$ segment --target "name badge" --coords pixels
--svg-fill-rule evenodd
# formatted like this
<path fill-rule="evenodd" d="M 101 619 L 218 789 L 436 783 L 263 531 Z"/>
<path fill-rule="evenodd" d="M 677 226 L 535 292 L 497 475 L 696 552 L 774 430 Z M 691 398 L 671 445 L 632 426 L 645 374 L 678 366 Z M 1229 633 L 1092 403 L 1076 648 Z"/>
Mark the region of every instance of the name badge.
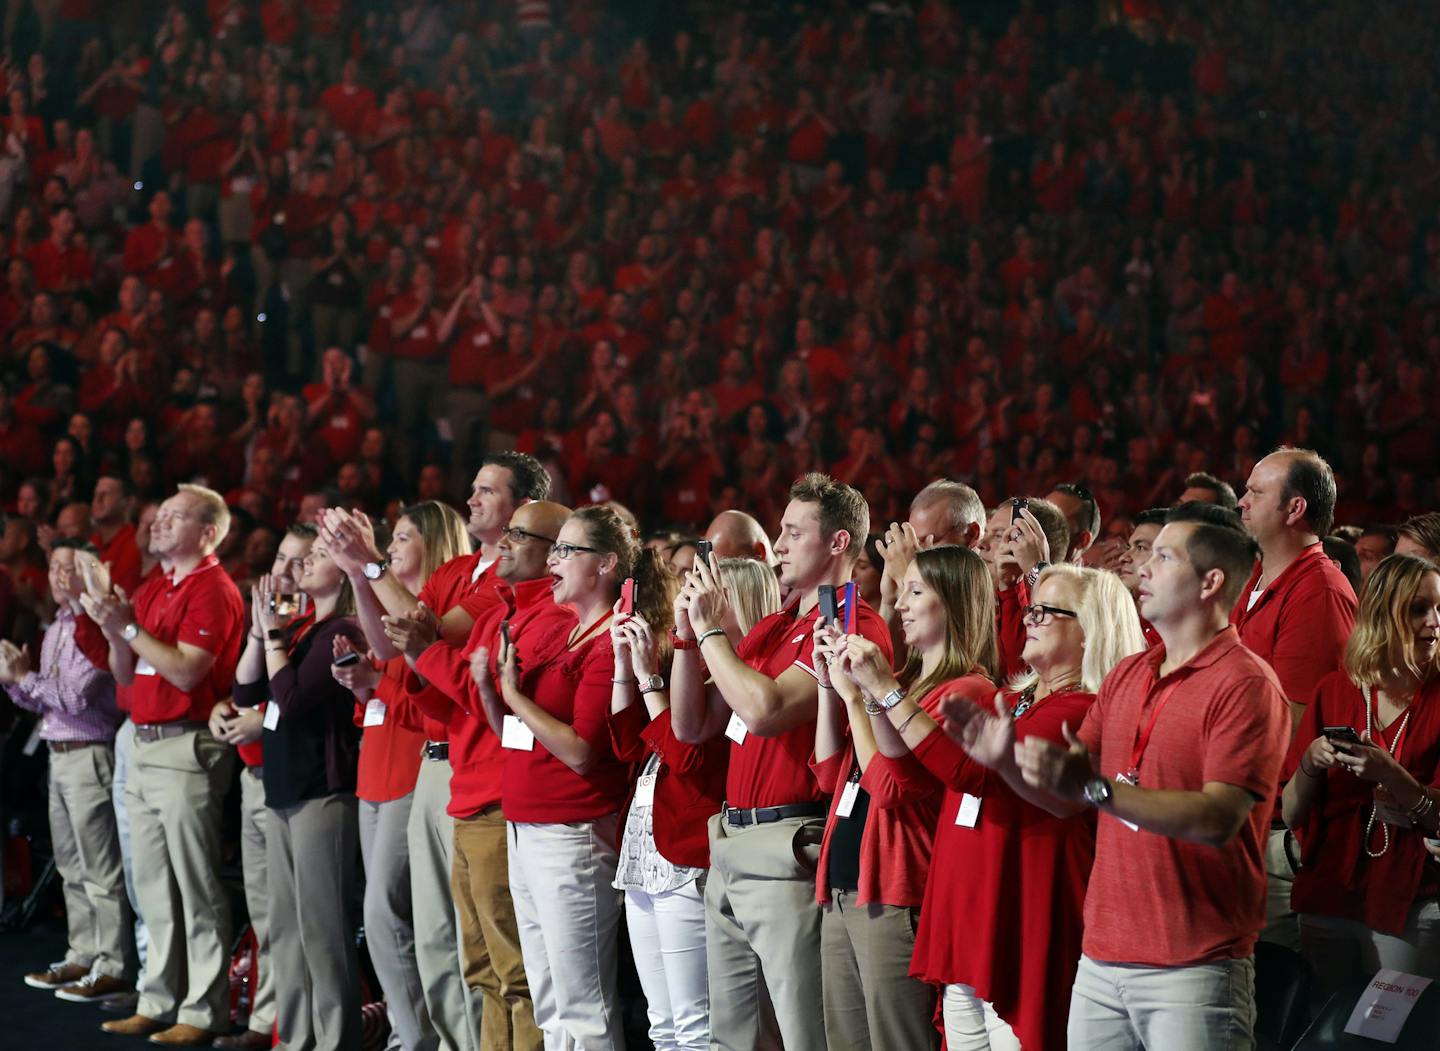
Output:
<path fill-rule="evenodd" d="M 346 415 L 333 415 L 330 419 L 329 425 L 331 429 L 345 430 L 350 428 L 351 422 L 350 418 Z"/>
<path fill-rule="evenodd" d="M 958 808 L 955 822 L 956 826 L 973 829 L 977 826 L 981 803 L 980 797 L 965 792 Z"/>
<path fill-rule="evenodd" d="M 516 716 L 508 714 L 504 716 L 502 727 L 502 748 L 525 751 L 533 751 L 535 742 L 534 734 L 526 724 Z"/>
<path fill-rule="evenodd" d="M 342 287 L 345 283 L 344 275 L 337 272 L 332 272 L 328 278 L 329 283 L 335 287 Z"/>
<path fill-rule="evenodd" d="M 860 786 L 858 782 L 851 780 L 847 780 L 843 787 L 836 811 L 837 816 L 841 818 L 851 818 L 859 792 Z"/>
<path fill-rule="evenodd" d="M 139 675 L 154 676 L 158 674 L 156 668 L 144 658 L 137 658 L 134 668 L 134 674 Z"/>
<path fill-rule="evenodd" d="M 262 726 L 266 730 L 273 731 L 277 729 L 280 718 L 280 710 L 278 706 L 274 701 L 266 703 Z"/>
<path fill-rule="evenodd" d="M 643 775 L 638 780 L 633 800 L 633 805 L 639 807 L 650 807 L 654 805 L 655 790 L 659 772 L 651 772 Z"/>
<path fill-rule="evenodd" d="M 1117 773 L 1114 779 L 1116 783 L 1128 785 L 1134 787 L 1138 786 L 1138 772 L 1133 771 Z M 1122 818 L 1116 817 L 1120 822 L 1133 831 L 1139 831 L 1139 825 Z"/>
<path fill-rule="evenodd" d="M 748 734 L 748 728 L 737 714 L 733 712 L 725 730 L 725 736 L 738 745 L 742 745 Z"/>
<path fill-rule="evenodd" d="M 385 702 L 378 698 L 371 698 L 366 704 L 363 717 L 363 727 L 370 727 L 384 725 L 387 707 Z"/>
<path fill-rule="evenodd" d="M 425 339 L 429 337 L 428 326 L 420 325 L 422 326 L 417 326 L 411 331 L 412 338 L 419 339 Z"/>

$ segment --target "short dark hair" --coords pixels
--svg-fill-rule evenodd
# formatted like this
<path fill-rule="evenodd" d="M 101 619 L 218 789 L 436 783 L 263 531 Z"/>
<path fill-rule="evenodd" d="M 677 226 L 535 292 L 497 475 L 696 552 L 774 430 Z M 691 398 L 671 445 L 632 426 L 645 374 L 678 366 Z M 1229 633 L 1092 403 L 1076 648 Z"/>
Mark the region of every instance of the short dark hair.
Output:
<path fill-rule="evenodd" d="M 1409 517 L 1396 531 L 1396 537 L 1404 536 L 1435 555 L 1440 555 L 1440 512 L 1430 512 Z"/>
<path fill-rule="evenodd" d="M 1097 499 L 1087 486 L 1076 483 L 1059 483 L 1053 487 L 1053 491 L 1071 496 L 1089 507 L 1088 517 L 1081 511 L 1081 530 L 1090 533 L 1092 541 L 1099 538 L 1101 523 L 1101 515 Z"/>
<path fill-rule="evenodd" d="M 317 539 L 319 534 L 318 527 L 313 523 L 293 522 L 285 529 L 285 535 L 297 537 L 306 540 L 313 541 Z"/>
<path fill-rule="evenodd" d="M 1237 512 L 1212 504 L 1195 501 L 1188 501 L 1170 509 L 1165 524 L 1190 524 L 1194 526 L 1186 540 L 1186 553 L 1198 577 L 1218 568 L 1225 576 L 1220 598 L 1227 612 L 1239 598 L 1259 556 L 1259 546 L 1244 528 Z"/>
<path fill-rule="evenodd" d="M 510 487 L 512 498 L 517 504 L 526 500 L 538 501 L 548 499 L 551 489 L 551 479 L 548 471 L 537 458 L 528 454 L 511 450 L 488 453 L 482 460 L 482 466 L 495 465 L 509 470 L 512 476 Z"/>
<path fill-rule="evenodd" d="M 1282 446 L 1274 452 L 1286 454 L 1288 466 L 1281 494 L 1281 500 L 1289 500 L 1298 496 L 1307 502 L 1306 520 L 1312 531 L 1322 537 L 1328 535 L 1333 524 L 1337 493 L 1333 471 L 1327 461 L 1315 451 Z"/>
<path fill-rule="evenodd" d="M 1382 524 L 1372 524 L 1363 528 L 1356 540 L 1369 536 L 1377 536 L 1385 539 L 1392 553 L 1397 542 L 1399 534 L 1398 528 L 1392 525 Z"/>
<path fill-rule="evenodd" d="M 793 482 L 788 495 L 793 500 L 817 504 L 819 508 L 819 522 L 822 534 L 829 536 L 842 530 L 846 531 L 850 539 L 846 554 L 848 561 L 853 562 L 859 555 L 869 531 L 870 514 L 867 502 L 859 491 L 822 473 L 812 472 Z"/>
<path fill-rule="evenodd" d="M 1360 594 L 1363 584 L 1362 574 L 1359 556 L 1354 544 L 1339 536 L 1331 535 L 1322 538 L 1322 547 L 1324 554 L 1336 564 L 1347 579 L 1356 595 Z"/>
<path fill-rule="evenodd" d="M 52 551 L 63 549 L 71 549 L 98 556 L 99 552 L 97 547 L 88 539 L 81 537 L 73 537 L 71 538 L 57 538 L 51 545 Z"/>
<path fill-rule="evenodd" d="M 1164 525 L 1168 518 L 1171 508 L 1148 508 L 1137 513 L 1132 519 L 1132 529 L 1147 525 Z"/>
<path fill-rule="evenodd" d="M 1199 488 L 1215 493 L 1215 505 L 1234 511 L 1238 506 L 1238 500 L 1234 488 L 1228 483 L 1208 472 L 1201 471 L 1189 474 L 1184 480 L 1184 489 Z"/>
<path fill-rule="evenodd" d="M 1069 551 L 1069 543 L 1070 535 L 1068 519 L 1058 506 L 1043 498 L 1029 497 L 1027 508 L 1039 523 L 1048 541 L 1050 562 L 1059 563 L 1066 561 Z"/>

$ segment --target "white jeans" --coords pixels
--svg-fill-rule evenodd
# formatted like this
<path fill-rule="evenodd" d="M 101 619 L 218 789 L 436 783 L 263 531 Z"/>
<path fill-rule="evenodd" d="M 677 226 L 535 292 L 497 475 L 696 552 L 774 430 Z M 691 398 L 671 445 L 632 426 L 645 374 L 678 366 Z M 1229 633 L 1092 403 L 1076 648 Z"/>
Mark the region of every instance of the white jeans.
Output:
<path fill-rule="evenodd" d="M 706 1051 L 709 1046 L 708 998 L 704 898 L 698 879 L 657 896 L 628 888 L 625 893 L 625 916 L 638 976 L 646 998 L 650 1023 L 649 1034 L 656 1051 Z"/>
<path fill-rule="evenodd" d="M 1248 1051 L 1254 1049 L 1254 961 L 1248 958 L 1169 968 L 1099 962 L 1082 955 L 1073 987 L 1067 1033 L 1069 1048 L 1078 1051 Z"/>
<path fill-rule="evenodd" d="M 620 893 L 613 888 L 617 865 L 616 836 L 617 814 L 595 821 L 549 824 L 507 822 L 509 876 L 526 976 L 530 988 L 536 1024 L 543 1034 L 545 1051 L 623 1051 L 624 1045 L 616 986 L 618 928 L 620 917 Z"/>
<path fill-rule="evenodd" d="M 961 984 L 951 984 L 944 987 L 942 1008 L 947 1051 L 1021 1051 L 1021 1046 L 1011 1026 L 998 1016 L 991 1004 L 979 998 L 972 986 Z"/>

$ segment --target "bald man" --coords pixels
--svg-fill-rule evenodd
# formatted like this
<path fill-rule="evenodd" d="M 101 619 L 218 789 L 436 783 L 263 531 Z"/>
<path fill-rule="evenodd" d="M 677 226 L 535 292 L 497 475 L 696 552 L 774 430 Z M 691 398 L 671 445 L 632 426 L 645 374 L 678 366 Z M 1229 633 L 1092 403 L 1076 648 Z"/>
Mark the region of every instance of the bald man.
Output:
<path fill-rule="evenodd" d="M 760 523 L 746 512 L 731 509 L 720 512 L 711 522 L 705 533 L 705 538 L 712 543 L 714 556 L 718 558 L 736 557 L 753 559 L 772 566 L 775 561 L 770 541 Z"/>

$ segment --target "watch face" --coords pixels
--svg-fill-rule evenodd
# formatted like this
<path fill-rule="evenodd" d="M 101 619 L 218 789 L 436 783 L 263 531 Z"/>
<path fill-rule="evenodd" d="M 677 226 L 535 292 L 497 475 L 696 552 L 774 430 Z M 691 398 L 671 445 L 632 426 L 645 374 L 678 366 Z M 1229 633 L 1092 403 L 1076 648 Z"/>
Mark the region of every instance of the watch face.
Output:
<path fill-rule="evenodd" d="M 383 575 L 385 568 L 385 563 L 370 562 L 363 567 L 364 576 L 368 579 L 373 580 L 377 580 Z"/>

